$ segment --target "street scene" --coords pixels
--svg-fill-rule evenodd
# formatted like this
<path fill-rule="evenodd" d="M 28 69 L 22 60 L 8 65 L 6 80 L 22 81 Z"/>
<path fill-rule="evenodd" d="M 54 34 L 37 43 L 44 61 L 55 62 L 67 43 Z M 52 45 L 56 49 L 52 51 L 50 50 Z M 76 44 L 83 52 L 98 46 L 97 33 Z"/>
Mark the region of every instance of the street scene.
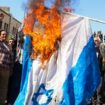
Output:
<path fill-rule="evenodd" d="M 37 0 L 23 0 L 19 1 L 17 0 L 13 1 L 7 0 L 0 0 L 0 105 L 105 105 L 105 15 L 103 12 L 105 9 L 105 1 L 85 0 Z"/>

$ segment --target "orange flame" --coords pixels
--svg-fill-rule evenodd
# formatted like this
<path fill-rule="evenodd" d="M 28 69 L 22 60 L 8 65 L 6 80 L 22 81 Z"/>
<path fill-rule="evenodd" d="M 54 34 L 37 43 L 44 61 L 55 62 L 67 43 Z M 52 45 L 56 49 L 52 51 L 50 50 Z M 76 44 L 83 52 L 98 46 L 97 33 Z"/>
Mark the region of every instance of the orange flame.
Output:
<path fill-rule="evenodd" d="M 42 64 L 46 61 L 48 61 L 53 53 L 58 49 L 57 41 L 60 41 L 61 39 L 61 20 L 60 15 L 56 7 L 58 5 L 60 5 L 60 0 L 57 0 L 57 4 L 56 6 L 51 8 L 52 9 L 46 9 L 46 7 L 45 7 L 43 2 L 45 1 L 43 0 L 41 0 L 39 4 L 39 2 L 34 5 L 36 7 L 30 7 L 30 11 L 27 15 L 27 16 L 24 21 L 24 28 L 23 30 L 25 35 L 27 34 L 31 36 L 32 38 L 32 45 L 33 49 L 32 56 L 35 60 L 39 55 L 42 63 Z"/>

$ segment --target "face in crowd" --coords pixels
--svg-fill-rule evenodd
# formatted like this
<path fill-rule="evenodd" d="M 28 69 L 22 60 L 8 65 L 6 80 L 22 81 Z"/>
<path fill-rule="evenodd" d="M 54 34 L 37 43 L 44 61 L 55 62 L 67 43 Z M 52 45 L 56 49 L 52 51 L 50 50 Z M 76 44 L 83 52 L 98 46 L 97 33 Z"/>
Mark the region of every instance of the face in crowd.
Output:
<path fill-rule="evenodd" d="M 7 32 L 3 30 L 1 30 L 0 33 L 0 41 L 5 41 L 7 36 Z"/>
<path fill-rule="evenodd" d="M 100 45 L 101 41 L 102 40 L 98 37 L 95 37 L 94 40 L 96 46 L 98 47 Z"/>
<path fill-rule="evenodd" d="M 14 44 L 14 40 L 13 39 L 9 39 L 9 43 L 8 41 L 9 46 L 11 46 L 11 48 Z"/>

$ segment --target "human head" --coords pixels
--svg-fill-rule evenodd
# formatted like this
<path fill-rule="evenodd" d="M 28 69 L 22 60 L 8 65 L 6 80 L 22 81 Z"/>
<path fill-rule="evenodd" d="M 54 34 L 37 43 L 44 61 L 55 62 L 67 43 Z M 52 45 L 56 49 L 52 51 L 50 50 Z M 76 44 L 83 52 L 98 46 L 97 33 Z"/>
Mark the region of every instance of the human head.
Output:
<path fill-rule="evenodd" d="M 5 30 L 0 30 L 0 41 L 6 41 L 7 33 Z"/>
<path fill-rule="evenodd" d="M 9 46 L 11 46 L 11 48 L 14 44 L 14 39 L 12 38 L 10 38 L 8 42 Z"/>
<path fill-rule="evenodd" d="M 95 37 L 94 38 L 94 42 L 97 47 L 100 45 L 101 41 L 101 39 L 97 36 Z"/>

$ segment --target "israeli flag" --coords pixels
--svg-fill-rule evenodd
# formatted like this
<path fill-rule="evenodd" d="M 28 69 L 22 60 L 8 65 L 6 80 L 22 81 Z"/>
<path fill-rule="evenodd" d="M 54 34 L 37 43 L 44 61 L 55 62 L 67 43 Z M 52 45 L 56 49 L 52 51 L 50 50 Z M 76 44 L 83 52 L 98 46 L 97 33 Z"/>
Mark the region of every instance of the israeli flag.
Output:
<path fill-rule="evenodd" d="M 29 53 L 30 49 L 30 37 L 28 36 L 26 37 L 26 41 L 24 46 L 26 46 L 24 50 L 23 61 L 23 71 L 20 94 L 14 104 L 15 105 L 86 105 L 98 86 L 100 82 L 100 75 L 98 62 L 96 56 L 96 55 L 93 38 L 91 31 L 91 29 L 89 23 L 89 19 L 84 17 L 72 16 L 67 14 L 62 16 L 62 40 L 59 46 L 59 48 L 51 57 L 45 69 L 44 70 L 40 68 L 41 62 L 39 58 L 35 60 L 31 60 L 28 53 Z"/>

